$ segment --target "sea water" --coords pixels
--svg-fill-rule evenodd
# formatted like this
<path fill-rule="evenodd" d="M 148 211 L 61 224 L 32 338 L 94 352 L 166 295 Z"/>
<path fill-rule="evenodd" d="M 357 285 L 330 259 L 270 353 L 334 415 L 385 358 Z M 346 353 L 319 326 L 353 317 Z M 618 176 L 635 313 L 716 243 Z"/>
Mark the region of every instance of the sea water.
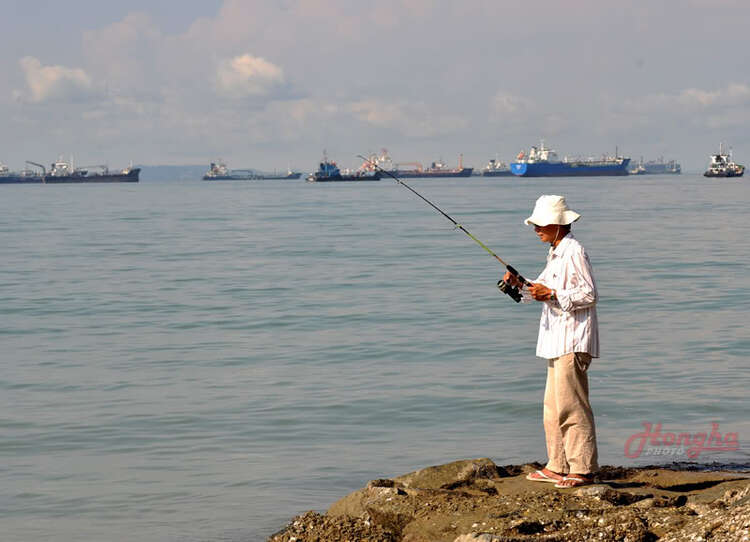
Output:
<path fill-rule="evenodd" d="M 380 182 L 311 184 L 300 181 L 206 182 L 0 187 L 0 538 L 4 541 L 261 541 L 302 510 L 320 510 L 373 478 L 394 476 L 432 464 L 486 456 L 503 465 L 546 458 L 541 421 L 545 363 L 534 356 L 540 306 L 515 303 L 494 286 L 503 270 L 492 257 L 406 189 L 387 179 Z M 673 434 L 734 433 L 739 447 L 702 452 L 695 460 L 748 463 L 750 265 L 747 208 L 750 191 L 745 180 L 711 180 L 685 174 L 618 178 L 413 180 L 409 182 L 531 279 L 542 269 L 547 249 L 524 223 L 540 193 L 562 194 L 583 217 L 572 230 L 590 254 L 598 284 L 602 355 L 590 367 L 590 383 L 602 464 L 640 464 L 687 460 L 685 448 L 651 441 L 637 458 L 625 445 L 649 423 Z"/>

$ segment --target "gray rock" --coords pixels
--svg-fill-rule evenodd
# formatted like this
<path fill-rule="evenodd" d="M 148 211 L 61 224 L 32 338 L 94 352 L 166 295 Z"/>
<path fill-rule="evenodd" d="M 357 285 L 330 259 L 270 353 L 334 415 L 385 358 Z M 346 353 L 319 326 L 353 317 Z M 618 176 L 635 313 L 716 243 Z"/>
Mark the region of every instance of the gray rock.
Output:
<path fill-rule="evenodd" d="M 610 488 L 604 485 L 591 485 L 580 488 L 573 493 L 577 496 L 586 497 L 598 497 L 600 498 L 604 495 L 609 491 L 611 491 Z"/>

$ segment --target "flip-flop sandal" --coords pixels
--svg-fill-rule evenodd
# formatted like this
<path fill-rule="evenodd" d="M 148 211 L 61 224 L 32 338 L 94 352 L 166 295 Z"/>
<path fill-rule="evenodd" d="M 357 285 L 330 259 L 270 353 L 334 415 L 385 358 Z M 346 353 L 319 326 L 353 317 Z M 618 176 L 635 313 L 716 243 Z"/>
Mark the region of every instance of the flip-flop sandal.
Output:
<path fill-rule="evenodd" d="M 531 481 L 553 483 L 558 483 L 566 477 L 561 477 L 561 479 L 556 478 L 548 476 L 542 470 L 538 470 L 533 473 L 529 473 L 526 477 L 526 479 Z"/>
<path fill-rule="evenodd" d="M 556 488 L 566 489 L 579 487 L 593 484 L 593 479 L 589 478 L 583 478 L 576 476 L 564 476 L 561 482 L 555 484 Z M 566 485 L 563 483 L 569 480 L 575 482 L 570 485 Z"/>

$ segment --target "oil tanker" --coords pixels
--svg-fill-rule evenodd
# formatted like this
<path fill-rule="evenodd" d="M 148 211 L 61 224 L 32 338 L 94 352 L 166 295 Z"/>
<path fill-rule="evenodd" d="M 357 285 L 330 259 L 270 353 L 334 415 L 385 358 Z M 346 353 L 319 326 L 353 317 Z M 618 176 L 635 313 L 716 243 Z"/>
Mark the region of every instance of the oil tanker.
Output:
<path fill-rule="evenodd" d="M 473 171 L 472 167 L 463 167 L 463 155 L 459 155 L 459 164 L 457 168 L 450 168 L 441 160 L 431 163 L 430 167 L 425 168 L 420 162 L 406 162 L 394 164 L 386 149 L 382 149 L 379 156 L 373 155 L 363 164 L 363 168 L 373 170 L 381 170 L 400 178 L 437 178 L 470 177 Z"/>
<path fill-rule="evenodd" d="M 302 174 L 298 172 L 293 172 L 290 170 L 285 173 L 280 174 L 276 173 L 266 173 L 251 169 L 241 170 L 229 170 L 223 162 L 211 162 L 209 171 L 201 178 L 206 181 L 237 180 L 257 180 L 280 179 L 299 179 Z"/>
<path fill-rule="evenodd" d="M 527 156 L 523 151 L 519 153 L 516 161 L 510 164 L 511 172 L 515 175 L 523 177 L 553 177 L 576 176 L 628 176 L 628 166 L 630 162 L 630 158 L 621 157 L 616 154 L 614 157 L 605 156 L 599 159 L 575 159 L 571 160 L 567 158 L 560 160 L 554 150 L 545 147 L 543 140 L 539 147 L 533 146 Z"/>
<path fill-rule="evenodd" d="M 26 169 L 18 173 L 4 172 L 0 169 L 0 184 L 21 184 L 40 183 L 51 184 L 74 183 L 106 183 L 139 182 L 140 167 L 135 169 L 132 165 L 121 170 L 112 171 L 105 165 L 88 166 L 76 168 L 71 162 L 66 162 L 60 159 L 52 164 L 48 173 L 44 166 L 35 162 L 27 161 L 28 164 L 41 168 L 41 173 Z M 4 170 L 8 168 L 3 165 Z"/>

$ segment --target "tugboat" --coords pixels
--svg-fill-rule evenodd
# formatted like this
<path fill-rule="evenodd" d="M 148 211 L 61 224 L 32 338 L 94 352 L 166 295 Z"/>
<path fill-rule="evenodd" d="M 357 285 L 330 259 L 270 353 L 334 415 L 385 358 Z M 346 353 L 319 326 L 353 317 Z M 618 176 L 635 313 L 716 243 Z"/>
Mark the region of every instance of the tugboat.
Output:
<path fill-rule="evenodd" d="M 629 170 L 628 174 L 631 175 L 644 175 L 647 173 L 646 169 L 643 164 L 643 159 L 641 158 L 640 162 L 636 164 L 633 168 Z"/>
<path fill-rule="evenodd" d="M 539 147 L 533 146 L 527 157 L 523 151 L 518 154 L 516 161 L 511 163 L 511 170 L 514 175 L 526 177 L 553 177 L 576 176 L 628 176 L 628 166 L 631 158 L 620 157 L 616 151 L 616 157 L 604 156 L 599 159 L 594 158 L 582 159 L 570 159 L 566 157 L 560 160 L 554 150 L 545 147 L 543 140 Z"/>
<path fill-rule="evenodd" d="M 487 177 L 512 177 L 513 174 L 509 167 L 505 162 L 499 161 L 495 159 L 491 159 L 482 171 L 480 175 Z"/>
<path fill-rule="evenodd" d="M 362 167 L 353 172 L 344 172 L 343 174 L 335 162 L 328 160 L 327 155 L 324 150 L 323 160 L 320 163 L 317 171 L 310 174 L 306 179 L 309 182 L 334 182 L 357 181 L 379 181 L 381 177 L 381 173 L 368 162 L 365 162 Z"/>
<path fill-rule="evenodd" d="M 732 160 L 731 148 L 729 154 L 723 154 L 722 145 L 720 142 L 719 152 L 710 156 L 711 161 L 708 169 L 704 174 L 705 177 L 742 177 L 744 173 L 744 166 L 736 163 Z"/>
<path fill-rule="evenodd" d="M 250 169 L 244 170 L 229 170 L 224 162 L 220 161 L 216 162 L 211 162 L 209 171 L 201 178 L 206 181 L 233 180 L 256 180 L 279 179 L 300 179 L 301 173 L 288 170 L 286 174 L 272 173 L 266 173 Z"/>

